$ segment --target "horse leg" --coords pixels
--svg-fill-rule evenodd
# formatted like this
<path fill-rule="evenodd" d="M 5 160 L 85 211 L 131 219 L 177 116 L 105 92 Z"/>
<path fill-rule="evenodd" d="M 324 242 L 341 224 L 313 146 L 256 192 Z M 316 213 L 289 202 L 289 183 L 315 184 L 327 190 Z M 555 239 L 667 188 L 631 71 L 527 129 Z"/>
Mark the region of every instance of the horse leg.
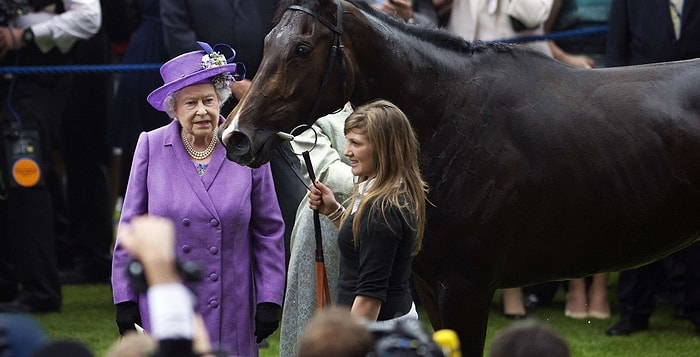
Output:
<path fill-rule="evenodd" d="M 419 277 L 418 275 L 414 274 L 414 286 L 420 302 L 426 312 L 432 326 L 436 330 L 442 326 L 439 313 L 439 307 L 437 298 L 433 291 L 426 281 Z"/>
<path fill-rule="evenodd" d="M 442 323 L 441 327 L 454 330 L 460 338 L 462 356 L 469 357 L 482 356 L 486 334 L 490 306 L 495 290 L 484 283 L 476 283 L 459 276 L 451 276 L 441 282 L 439 295 L 440 316 Z"/>

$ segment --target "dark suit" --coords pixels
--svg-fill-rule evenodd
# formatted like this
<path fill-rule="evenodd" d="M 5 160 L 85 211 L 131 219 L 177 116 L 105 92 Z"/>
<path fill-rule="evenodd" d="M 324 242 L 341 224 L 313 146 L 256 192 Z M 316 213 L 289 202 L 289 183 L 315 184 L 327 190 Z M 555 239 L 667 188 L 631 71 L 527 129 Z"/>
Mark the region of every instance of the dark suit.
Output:
<path fill-rule="evenodd" d="M 272 20 L 279 1 L 270 0 L 161 0 L 160 4 L 166 47 L 171 57 L 190 51 L 200 50 L 195 41 L 204 41 L 212 45 L 220 43 L 228 44 L 236 50 L 236 61 L 244 63 L 247 69 L 247 78 L 251 78 L 255 75 L 262 59 L 264 37 L 272 28 Z"/>
<path fill-rule="evenodd" d="M 609 66 L 622 66 L 690 59 L 700 57 L 700 0 L 684 0 L 682 14 L 680 38 L 676 39 L 670 14 L 668 0 L 612 0 L 607 43 L 607 58 Z M 688 317 L 700 331 L 700 266 L 700 243 L 695 243 L 679 253 L 642 267 L 621 272 L 618 284 L 618 296 L 621 312 L 620 323 L 627 321 L 633 325 L 646 328 L 656 303 L 656 297 L 661 287 L 669 283 L 669 265 L 677 264 L 684 270 L 683 274 L 681 299 L 684 310 Z"/>
<path fill-rule="evenodd" d="M 700 0 L 684 0 L 681 24 L 681 37 L 676 41 L 670 14 L 668 0 L 612 0 L 607 41 L 607 62 L 609 67 L 688 59 L 700 57 Z"/>
<path fill-rule="evenodd" d="M 68 101 L 83 104 L 67 106 L 62 118 L 60 128 L 60 148 L 65 164 L 65 183 L 67 230 L 64 236 L 57 234 L 57 244 L 59 268 L 63 271 L 60 276 L 63 283 L 81 283 L 98 282 L 107 283 L 111 272 L 111 247 L 113 239 L 113 221 L 108 178 L 106 172 L 111 153 L 107 140 L 108 122 L 114 81 L 112 73 L 82 73 L 74 77 L 74 82 Z M 102 24 L 100 31 L 90 39 L 77 42 L 73 49 L 74 62 L 78 64 L 108 64 L 113 62 L 111 43 L 127 40 L 130 32 L 124 21 L 118 21 L 114 18 L 123 19 L 127 11 L 126 0 L 101 0 Z"/>
<path fill-rule="evenodd" d="M 73 103 L 84 104 L 67 106 L 60 124 L 61 148 L 65 165 L 65 190 L 67 206 L 68 229 L 64 238 L 58 237 L 59 267 L 69 273 L 61 276 L 63 283 L 107 282 L 111 271 L 111 248 L 113 237 L 112 207 L 110 205 L 110 194 L 106 171 L 106 167 L 109 161 L 110 149 L 107 144 L 107 122 L 111 101 L 113 81 L 110 73 L 94 73 L 75 76 L 68 102 Z M 101 31 L 90 39 L 79 41 L 73 49 L 75 63 L 84 64 L 106 64 L 111 62 L 111 48 L 105 33 Z"/>
<path fill-rule="evenodd" d="M 9 301 L 14 299 L 36 311 L 59 311 L 61 302 L 61 294 L 56 265 L 52 199 L 48 186 L 56 175 L 51 160 L 51 149 L 57 139 L 58 122 L 67 102 L 67 96 L 72 84 L 72 74 L 36 74 L 16 76 L 14 85 L 6 78 L 0 79 L 0 127 L 4 133 L 0 137 L 0 244 L 3 248 L 0 253 L 0 301 Z M 37 130 L 39 139 L 39 146 L 36 151 L 42 179 L 39 183 L 31 187 L 12 186 L 10 179 L 13 162 L 5 159 L 5 148 L 9 149 L 14 141 L 11 128 L 18 128 L 20 121 L 22 129 Z M 44 54 L 35 46 L 27 46 L 19 52 L 19 65 L 70 65 L 70 56 L 61 53 L 56 49 Z M 0 61 L 1 66 L 14 65 L 18 54 L 12 52 Z"/>

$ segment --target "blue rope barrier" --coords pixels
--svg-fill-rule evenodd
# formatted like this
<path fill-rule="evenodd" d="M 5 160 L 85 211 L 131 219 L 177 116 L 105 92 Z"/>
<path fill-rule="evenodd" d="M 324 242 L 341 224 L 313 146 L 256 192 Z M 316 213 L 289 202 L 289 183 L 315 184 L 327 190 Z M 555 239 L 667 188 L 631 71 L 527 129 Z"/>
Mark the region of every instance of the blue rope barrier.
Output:
<path fill-rule="evenodd" d="M 520 43 L 542 41 L 587 36 L 598 34 L 607 33 L 609 27 L 605 26 L 595 26 L 581 29 L 569 30 L 554 32 L 545 35 L 531 36 L 526 36 L 522 37 L 505 39 L 501 40 L 484 42 L 489 43 L 499 42 L 514 43 Z"/>
<path fill-rule="evenodd" d="M 0 74 L 15 74 L 19 75 L 24 74 L 34 74 L 38 73 L 42 74 L 59 73 L 71 72 L 76 73 L 89 73 L 112 72 L 127 72 L 156 71 L 160 69 L 161 64 L 96 64 L 92 65 L 67 65 L 45 66 L 0 66 Z"/>
<path fill-rule="evenodd" d="M 160 69 L 161 64 L 157 63 L 151 64 L 105 64 L 83 65 L 42 66 L 0 66 L 0 74 L 38 74 L 64 73 L 68 72 L 77 73 L 125 72 L 135 72 L 156 71 Z M 519 43 L 561 39 L 605 33 L 607 32 L 607 26 L 596 26 L 582 29 L 570 30 L 554 32 L 544 35 L 504 39 L 495 41 L 483 41 L 486 43 L 503 42 L 510 43 Z"/>

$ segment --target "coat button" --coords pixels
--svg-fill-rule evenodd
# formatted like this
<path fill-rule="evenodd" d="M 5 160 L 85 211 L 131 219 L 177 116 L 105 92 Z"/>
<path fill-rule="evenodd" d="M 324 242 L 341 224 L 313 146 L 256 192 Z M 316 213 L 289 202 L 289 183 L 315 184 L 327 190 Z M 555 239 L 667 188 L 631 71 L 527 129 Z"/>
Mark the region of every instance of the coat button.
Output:
<path fill-rule="evenodd" d="M 191 251 L 191 247 L 188 245 L 183 245 L 182 248 L 181 247 L 183 253 L 189 253 Z"/>
<path fill-rule="evenodd" d="M 183 226 L 187 227 L 190 226 L 191 222 L 190 219 L 186 218 L 182 220 L 182 222 Z"/>
<path fill-rule="evenodd" d="M 218 281 L 218 275 L 215 273 L 211 273 L 209 277 L 211 281 L 215 282 Z"/>
<path fill-rule="evenodd" d="M 214 255 L 216 255 L 218 252 L 218 248 L 216 247 L 210 247 L 210 249 L 209 249 L 211 254 Z"/>
<path fill-rule="evenodd" d="M 210 300 L 208 304 L 209 307 L 215 309 L 218 307 L 218 301 L 216 300 Z"/>
<path fill-rule="evenodd" d="M 212 225 L 210 226 L 217 227 L 219 225 L 219 221 L 216 219 L 212 219 L 210 223 Z"/>

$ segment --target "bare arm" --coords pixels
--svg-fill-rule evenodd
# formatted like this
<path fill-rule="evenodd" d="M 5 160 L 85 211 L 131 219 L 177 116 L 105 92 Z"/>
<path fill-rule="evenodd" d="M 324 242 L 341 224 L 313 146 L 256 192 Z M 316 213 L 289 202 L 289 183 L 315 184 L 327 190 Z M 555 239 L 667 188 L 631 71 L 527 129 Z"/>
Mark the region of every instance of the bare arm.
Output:
<path fill-rule="evenodd" d="M 354 316 L 362 317 L 367 319 L 371 321 L 376 321 L 378 317 L 382 304 L 381 300 L 371 297 L 361 295 L 357 295 L 354 300 L 351 309 L 351 314 Z"/>
<path fill-rule="evenodd" d="M 588 69 L 595 67 L 595 61 L 588 56 L 584 55 L 573 55 L 567 52 L 562 49 L 553 41 L 548 41 L 549 46 L 554 58 L 559 61 L 573 66 L 581 68 Z"/>

